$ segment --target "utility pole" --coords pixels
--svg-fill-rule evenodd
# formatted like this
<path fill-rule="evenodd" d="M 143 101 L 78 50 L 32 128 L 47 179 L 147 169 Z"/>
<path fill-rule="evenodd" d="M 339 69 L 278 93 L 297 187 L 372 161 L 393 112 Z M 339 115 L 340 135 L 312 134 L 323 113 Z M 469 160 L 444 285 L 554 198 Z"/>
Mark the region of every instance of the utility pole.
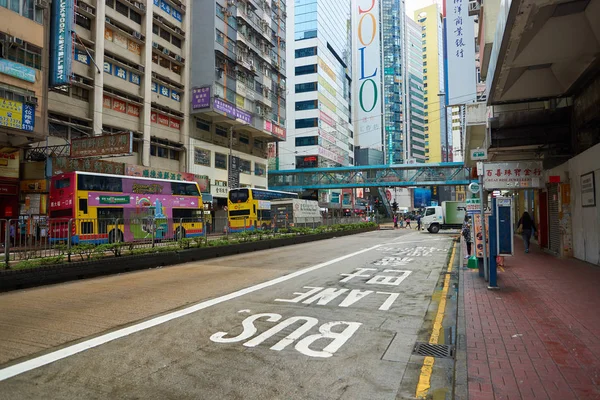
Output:
<path fill-rule="evenodd" d="M 232 161 L 233 153 L 232 155 L 233 147 L 233 124 L 229 129 L 229 150 L 228 171 L 228 177 L 232 177 Z M 231 178 L 228 178 L 228 183 L 229 189 L 233 189 L 231 186 Z"/>

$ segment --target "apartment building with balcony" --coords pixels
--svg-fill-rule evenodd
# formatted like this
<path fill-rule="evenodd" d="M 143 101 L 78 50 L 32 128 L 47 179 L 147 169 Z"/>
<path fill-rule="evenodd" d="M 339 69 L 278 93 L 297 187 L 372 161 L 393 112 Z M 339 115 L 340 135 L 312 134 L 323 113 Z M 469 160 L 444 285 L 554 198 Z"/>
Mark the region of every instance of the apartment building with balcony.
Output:
<path fill-rule="evenodd" d="M 288 102 L 289 135 L 286 142 L 280 144 L 278 153 L 279 169 L 320 168 L 347 165 L 354 165 L 353 128 L 350 109 L 351 75 L 350 1 L 333 2 L 316 0 L 314 1 L 296 2 L 292 18 L 287 22 L 294 25 L 294 31 L 289 32 L 288 39 L 293 46 L 288 54 L 290 61 L 288 71 L 291 92 Z M 325 202 L 328 195 L 325 190 L 319 199 Z"/>
<path fill-rule="evenodd" d="M 406 104 L 407 128 L 406 159 L 411 162 L 424 163 L 426 159 L 425 153 L 428 143 L 425 137 L 425 123 L 424 82 L 422 48 L 422 30 L 421 26 L 409 17 L 405 16 L 406 35 L 405 36 L 405 50 L 406 58 L 405 67 L 407 70 L 407 77 Z"/>
<path fill-rule="evenodd" d="M 46 138 L 47 79 L 48 57 L 47 43 L 49 27 L 48 1 L 40 0 L 0 0 L 0 219 L 9 218 L 17 218 L 19 214 L 19 195 L 20 165 L 23 153 L 22 149 L 32 143 Z"/>
<path fill-rule="evenodd" d="M 159 170 L 186 171 L 188 136 L 189 93 L 186 88 L 189 72 L 190 18 L 189 3 L 176 0 L 154 0 L 150 2 L 123 0 L 82 0 L 77 2 L 74 12 L 74 22 L 72 74 L 68 85 L 53 85 L 48 95 L 48 131 L 51 138 L 50 144 L 70 143 L 71 139 L 123 132 L 133 132 L 133 151 L 131 155 L 110 160 L 149 167 Z"/>
<path fill-rule="evenodd" d="M 190 85 L 191 101 L 189 171 L 198 174 L 211 174 L 213 196 L 224 199 L 226 195 L 230 154 L 239 158 L 240 173 L 239 178 L 240 186 L 267 188 L 266 170 L 268 149 L 286 138 L 286 20 L 287 16 L 286 3 L 280 0 L 220 0 L 209 2 L 195 0 L 193 8 Z"/>

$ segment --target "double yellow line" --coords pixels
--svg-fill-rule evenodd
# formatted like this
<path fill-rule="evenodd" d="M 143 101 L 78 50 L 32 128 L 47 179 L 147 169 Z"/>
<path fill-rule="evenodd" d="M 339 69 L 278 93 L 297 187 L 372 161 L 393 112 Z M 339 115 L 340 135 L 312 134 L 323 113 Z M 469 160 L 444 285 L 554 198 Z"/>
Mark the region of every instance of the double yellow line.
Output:
<path fill-rule="evenodd" d="M 452 251 L 446 276 L 445 275 L 444 283 L 438 308 L 434 322 L 431 336 L 429 342 L 431 344 L 438 344 L 441 332 L 443 328 L 443 319 L 445 315 L 445 311 L 447 300 L 447 296 L 450 283 L 450 274 L 452 271 L 454 261 L 456 246 L 453 245 Z M 416 390 L 416 398 L 423 399 L 426 397 L 431 385 L 431 378 L 433 370 L 434 358 L 428 355 L 424 360 Z"/>

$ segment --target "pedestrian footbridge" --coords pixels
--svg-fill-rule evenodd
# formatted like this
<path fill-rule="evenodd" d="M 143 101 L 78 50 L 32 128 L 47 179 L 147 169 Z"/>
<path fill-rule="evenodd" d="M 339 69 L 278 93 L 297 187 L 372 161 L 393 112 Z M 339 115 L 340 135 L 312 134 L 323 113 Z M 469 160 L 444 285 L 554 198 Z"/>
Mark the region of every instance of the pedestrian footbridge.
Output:
<path fill-rule="evenodd" d="M 471 181 L 471 173 L 470 168 L 465 167 L 463 163 L 433 163 L 429 164 L 357 166 L 326 168 L 314 168 L 287 170 L 279 170 L 269 171 L 268 179 L 269 189 L 287 191 L 300 191 L 314 189 L 334 189 L 380 187 L 413 187 L 455 185 L 468 185 Z"/>

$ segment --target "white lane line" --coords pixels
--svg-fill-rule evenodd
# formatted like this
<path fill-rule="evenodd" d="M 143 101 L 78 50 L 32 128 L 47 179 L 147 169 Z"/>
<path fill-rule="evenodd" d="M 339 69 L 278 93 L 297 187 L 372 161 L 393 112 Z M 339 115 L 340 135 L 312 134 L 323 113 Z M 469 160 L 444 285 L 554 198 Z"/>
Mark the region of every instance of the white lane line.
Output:
<path fill-rule="evenodd" d="M 384 244 L 380 244 L 369 248 L 354 252 L 292 273 L 284 276 L 243 289 L 234 292 L 217 298 L 202 302 L 184 309 L 180 310 L 164 315 L 84 341 L 80 343 L 10 366 L 0 370 L 0 381 L 2 381 L 65 358 L 115 340 L 150 328 L 187 315 L 207 308 L 280 283 L 344 260 L 372 250 L 382 246 Z"/>

